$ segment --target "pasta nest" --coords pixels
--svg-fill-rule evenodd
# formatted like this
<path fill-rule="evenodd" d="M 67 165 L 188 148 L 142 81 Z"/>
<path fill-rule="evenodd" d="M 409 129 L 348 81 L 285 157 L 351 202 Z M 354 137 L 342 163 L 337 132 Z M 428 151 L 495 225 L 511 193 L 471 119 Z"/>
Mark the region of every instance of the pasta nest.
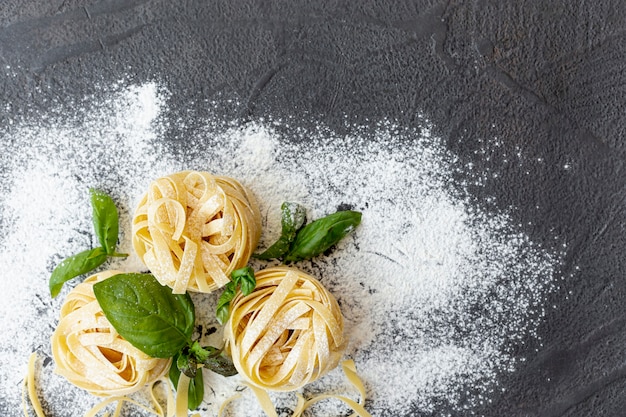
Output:
<path fill-rule="evenodd" d="M 184 171 L 160 178 L 151 183 L 134 214 L 132 229 L 134 250 L 159 282 L 172 288 L 174 293 L 183 293 L 187 290 L 206 293 L 212 292 L 228 283 L 231 271 L 245 266 L 256 247 L 261 234 L 261 224 L 260 213 L 253 195 L 236 180 L 226 177 L 214 176 L 206 172 Z"/>
<path fill-rule="evenodd" d="M 169 368 L 172 359 L 158 359 L 150 357 L 133 346 L 119 335 L 106 318 L 94 295 L 93 284 L 120 273 L 119 271 L 105 271 L 89 277 L 70 292 L 61 307 L 59 323 L 51 338 L 52 352 L 56 365 L 55 372 L 65 377 L 69 382 L 97 396 L 107 396 L 126 395 L 138 390 L 162 377 Z"/>
<path fill-rule="evenodd" d="M 279 266 L 260 270 L 256 275 L 257 285 L 253 292 L 245 297 L 240 291 L 231 303 L 229 319 L 224 328 L 225 350 L 230 353 L 236 369 L 250 383 L 265 390 L 284 391 L 295 390 L 315 380 L 337 366 L 345 348 L 343 332 L 343 317 L 336 299 L 315 278 L 293 267 Z"/>

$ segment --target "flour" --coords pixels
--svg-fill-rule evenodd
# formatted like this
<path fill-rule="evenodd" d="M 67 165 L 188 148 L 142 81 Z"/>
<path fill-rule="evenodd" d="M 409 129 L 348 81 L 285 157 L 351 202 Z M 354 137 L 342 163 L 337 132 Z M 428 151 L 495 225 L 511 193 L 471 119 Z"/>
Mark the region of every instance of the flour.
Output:
<path fill-rule="evenodd" d="M 57 110 L 30 124 L 19 122 L 0 135 L 3 142 L 12 144 L 0 157 L 4 182 L 0 187 L 2 222 L 0 260 L 6 268 L 0 305 L 4 336 L 0 342 L 0 360 L 5 364 L 25 364 L 30 351 L 37 350 L 44 358 L 50 355 L 49 338 L 58 318 L 59 307 L 72 284 L 67 285 L 59 297 L 51 301 L 47 286 L 50 271 L 62 258 L 97 244 L 91 224 L 88 187 L 100 188 L 112 195 L 120 208 L 120 251 L 132 253 L 129 231 L 132 212 L 151 179 L 183 169 L 200 169 L 237 178 L 257 196 L 264 223 L 261 249 L 270 244 L 280 232 L 280 206 L 283 201 L 296 201 L 307 207 L 310 220 L 347 206 L 363 212 L 363 223 L 328 255 L 297 265 L 317 277 L 337 297 L 346 318 L 349 344 L 346 356 L 354 359 L 368 391 L 367 409 L 375 416 L 438 413 L 444 410 L 471 413 L 499 388 L 498 374 L 515 371 L 517 358 L 510 352 L 541 323 L 544 296 L 551 290 L 560 256 L 540 249 L 512 225 L 505 213 L 483 213 L 457 190 L 452 179 L 464 174 L 441 140 L 430 133 L 427 123 L 417 129 L 404 129 L 387 122 L 342 136 L 322 127 L 313 132 L 288 125 L 294 122 L 262 121 L 228 127 L 210 120 L 184 138 L 188 146 L 176 149 L 162 140 L 168 124 L 168 93 L 151 83 L 107 93 L 81 104 L 79 108 Z M 52 373 L 53 364 L 47 359 L 41 371 L 41 393 L 52 416 L 78 416 L 97 400 Z M 23 366 L 4 366 L 0 371 L 0 414 L 14 415 L 20 402 L 19 384 L 25 371 Z M 206 372 L 207 392 L 201 415 L 214 415 L 221 402 L 242 387 L 237 377 L 225 378 Z M 214 318 L 215 295 L 193 295 L 205 342 L 217 343 L 220 329 Z M 304 389 L 305 396 L 323 392 L 353 395 L 339 368 Z M 231 405 L 232 416 L 261 415 L 253 396 L 246 390 L 242 398 Z M 144 269 L 135 254 L 126 259 L 115 260 L 107 266 L 134 272 Z M 314 408 L 320 416 L 343 412 L 343 405 L 325 401 Z M 296 403 L 292 394 L 271 394 L 279 406 L 292 407 Z M 269 264 L 253 260 L 256 269 Z"/>

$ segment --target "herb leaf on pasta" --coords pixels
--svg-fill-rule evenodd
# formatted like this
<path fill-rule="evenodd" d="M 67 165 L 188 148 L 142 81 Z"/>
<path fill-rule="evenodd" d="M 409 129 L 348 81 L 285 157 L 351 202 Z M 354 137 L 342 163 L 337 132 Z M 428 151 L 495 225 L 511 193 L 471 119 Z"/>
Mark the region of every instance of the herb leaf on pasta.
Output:
<path fill-rule="evenodd" d="M 247 266 L 246 267 L 235 270 L 231 272 L 231 281 L 225 285 L 217 303 L 216 314 L 217 319 L 220 324 L 224 324 L 228 319 L 231 300 L 235 297 L 238 287 L 244 295 L 249 295 L 254 290 L 256 283 L 254 271 L 251 267 Z"/>
<path fill-rule="evenodd" d="M 150 274 L 131 274 L 119 274 L 94 285 L 94 293 L 106 317 L 121 336 L 134 346 L 150 356 L 158 358 L 166 358 L 173 357 L 185 346 L 191 342 L 191 337 L 194 329 L 195 313 L 193 302 L 188 294 L 173 294 L 170 288 L 162 285 Z"/>

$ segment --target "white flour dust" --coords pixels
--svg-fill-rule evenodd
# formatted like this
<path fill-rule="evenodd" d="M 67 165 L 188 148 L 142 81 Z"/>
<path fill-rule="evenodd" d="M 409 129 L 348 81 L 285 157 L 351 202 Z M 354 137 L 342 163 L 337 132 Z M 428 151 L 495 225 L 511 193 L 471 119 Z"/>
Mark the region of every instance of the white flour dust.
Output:
<path fill-rule="evenodd" d="M 542 299 L 551 288 L 559 258 L 539 248 L 511 225 L 505 214 L 483 213 L 451 189 L 455 161 L 439 138 L 432 136 L 427 127 L 406 131 L 386 122 L 350 136 L 339 136 L 323 128 L 313 132 L 275 122 L 259 121 L 238 127 L 218 128 L 211 121 L 185 138 L 186 146 L 169 146 L 163 139 L 168 121 L 167 96 L 153 83 L 126 89 L 68 111 L 51 114 L 32 124 L 17 124 L 0 135 L 7 148 L 0 156 L 3 182 L 0 186 L 0 261 L 5 267 L 0 313 L 4 337 L 0 341 L 0 413 L 14 416 L 21 404 L 20 386 L 29 354 L 35 349 L 44 359 L 39 367 L 40 393 L 51 416 L 79 416 L 98 400 L 74 387 L 51 371 L 49 338 L 57 321 L 60 305 L 71 284 L 55 300 L 50 299 L 47 283 L 50 271 L 62 258 L 97 244 L 92 231 L 88 189 L 95 186 L 113 195 L 121 210 L 120 251 L 132 252 L 129 234 L 131 212 L 151 179 L 182 169 L 199 169 L 237 178 L 255 193 L 264 217 L 263 247 L 277 237 L 280 229 L 280 203 L 295 200 L 308 207 L 310 220 L 345 206 L 363 212 L 363 224 L 327 256 L 297 265 L 318 277 L 338 299 L 346 319 L 350 344 L 345 356 L 354 359 L 368 393 L 367 409 L 376 417 L 464 411 L 470 413 L 498 389 L 498 374 L 515 371 L 517 359 L 510 352 L 528 336 L 532 336 L 542 316 Z M 205 380 L 212 388 L 206 390 L 203 415 L 211 415 L 240 385 L 237 377 L 225 378 L 207 374 Z M 339 369 L 303 389 L 305 396 L 322 392 L 343 393 L 355 397 Z M 215 296 L 195 296 L 198 317 L 205 329 L 217 327 L 213 314 Z M 231 405 L 232 416 L 262 415 L 251 394 L 246 391 L 241 399 Z M 315 407 L 316 415 L 344 412 L 344 406 L 324 401 Z M 108 265 L 113 268 L 137 271 L 142 268 L 135 256 Z M 293 407 L 295 400 L 288 394 L 272 394 L 280 407 Z"/>

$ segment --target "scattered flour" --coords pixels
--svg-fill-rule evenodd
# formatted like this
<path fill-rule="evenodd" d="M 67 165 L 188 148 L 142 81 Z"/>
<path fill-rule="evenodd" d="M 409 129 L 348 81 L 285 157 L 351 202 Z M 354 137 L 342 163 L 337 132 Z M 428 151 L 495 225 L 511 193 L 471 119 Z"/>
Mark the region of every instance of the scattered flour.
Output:
<path fill-rule="evenodd" d="M 528 336 L 532 336 L 543 314 L 543 297 L 551 289 L 560 258 L 541 249 L 511 225 L 505 214 L 483 213 L 453 188 L 452 178 L 457 169 L 454 159 L 440 139 L 430 134 L 427 122 L 419 129 L 402 129 L 389 123 L 360 130 L 358 134 L 340 136 L 324 128 L 309 132 L 279 121 L 259 121 L 242 126 L 220 127 L 210 121 L 185 138 L 186 147 L 169 146 L 163 139 L 168 122 L 167 93 L 150 83 L 127 88 L 74 109 L 60 109 L 31 124 L 18 123 L 0 134 L 0 140 L 9 147 L 0 156 L 0 166 L 3 182 L 0 186 L 0 262 L 6 266 L 0 308 L 4 336 L 0 341 L 1 372 L 0 415 L 15 415 L 21 403 L 20 385 L 29 353 L 36 349 L 44 359 L 38 375 L 44 406 L 54 416 L 78 416 L 98 401 L 54 374 L 48 342 L 69 284 L 57 299 L 50 300 L 47 283 L 50 271 L 62 258 L 97 244 L 92 230 L 88 188 L 95 187 L 110 193 L 119 204 L 121 215 L 120 251 L 133 253 L 128 232 L 133 209 L 152 178 L 183 169 L 199 169 L 238 178 L 256 194 L 264 220 L 263 248 L 276 238 L 280 229 L 280 203 L 295 200 L 308 207 L 311 220 L 347 206 L 363 212 L 363 224 L 328 255 L 298 265 L 319 278 L 339 300 L 347 322 L 347 332 L 351 341 L 346 355 L 354 359 L 368 391 L 367 408 L 375 417 L 473 411 L 498 388 L 498 374 L 515 371 L 517 357 L 510 352 Z M 225 378 L 207 373 L 204 378 L 208 385 L 202 415 L 213 415 L 223 400 L 242 388 L 237 377 Z M 193 295 L 206 342 L 215 342 L 220 334 L 214 318 L 215 296 Z M 305 388 L 305 396 L 321 392 L 352 393 L 339 369 Z M 230 407 L 233 416 L 262 415 L 248 391 Z M 107 266 L 136 272 L 143 268 L 135 255 Z M 313 409 L 323 416 L 345 411 L 342 405 L 325 402 Z M 291 394 L 272 394 L 279 405 L 291 408 L 296 402 Z"/>

